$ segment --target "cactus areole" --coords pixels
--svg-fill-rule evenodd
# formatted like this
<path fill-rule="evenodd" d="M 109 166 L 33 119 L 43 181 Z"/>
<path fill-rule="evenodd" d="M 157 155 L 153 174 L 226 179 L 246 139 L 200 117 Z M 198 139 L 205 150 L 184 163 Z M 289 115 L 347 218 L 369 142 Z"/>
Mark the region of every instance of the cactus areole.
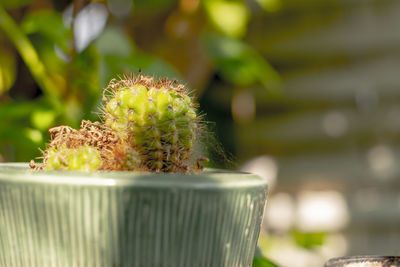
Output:
<path fill-rule="evenodd" d="M 176 82 L 165 79 L 155 81 L 150 77 L 144 77 L 140 75 L 135 78 L 122 80 L 118 82 L 112 80 L 108 87 L 110 91 L 110 97 L 106 99 L 106 104 L 104 114 L 104 118 L 105 124 L 118 133 L 131 146 L 139 153 L 141 161 L 140 168 L 155 171 L 166 171 L 164 172 L 185 170 L 188 162 L 193 154 L 192 150 L 197 128 L 197 118 L 195 108 L 183 85 L 177 84 Z"/>
<path fill-rule="evenodd" d="M 47 149 L 43 154 L 43 165 L 39 166 L 31 163 L 32 168 L 87 171 L 98 170 L 133 170 L 163 172 L 191 172 L 202 168 L 198 162 L 206 160 L 202 157 L 194 161 L 194 144 L 200 128 L 196 107 L 185 86 L 177 82 L 166 79 L 155 80 L 149 76 L 142 76 L 139 72 L 138 76 L 118 80 L 113 79 L 103 92 L 103 105 L 101 117 L 104 123 L 83 121 L 80 129 L 76 130 L 66 126 L 55 127 L 49 130 L 52 136 Z"/>

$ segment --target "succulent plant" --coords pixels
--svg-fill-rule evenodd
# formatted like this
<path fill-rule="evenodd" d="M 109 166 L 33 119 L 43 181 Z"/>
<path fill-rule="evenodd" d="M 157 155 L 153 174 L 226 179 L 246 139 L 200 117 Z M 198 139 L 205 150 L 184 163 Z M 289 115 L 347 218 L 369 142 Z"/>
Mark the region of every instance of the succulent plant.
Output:
<path fill-rule="evenodd" d="M 184 86 L 176 81 L 165 79 L 155 81 L 152 77 L 139 75 L 135 77 L 122 79 L 120 81 L 112 80 L 104 92 L 109 95 L 104 99 L 106 103 L 103 112 L 103 118 L 106 125 L 118 133 L 140 156 L 139 168 L 144 170 L 168 172 L 185 172 L 190 169 L 193 153 L 194 142 L 199 129 L 196 107 Z"/>
<path fill-rule="evenodd" d="M 46 166 L 46 170 L 69 170 L 92 171 L 97 170 L 102 164 L 100 153 L 96 148 L 86 145 L 81 146 L 76 148 L 69 148 L 65 145 L 58 148 L 52 147 L 47 151 Z"/>
<path fill-rule="evenodd" d="M 200 157 L 194 162 L 194 144 L 199 132 L 199 118 L 196 113 L 196 106 L 185 87 L 177 82 L 166 79 L 155 80 L 149 76 L 143 76 L 139 73 L 136 77 L 122 79 L 118 81 L 113 79 L 104 91 L 104 105 L 102 113 L 103 123 L 98 122 L 82 121 L 81 128 L 77 130 L 67 126 L 61 126 L 50 129 L 51 139 L 46 149 L 43 153 L 43 165 L 37 165 L 31 160 L 31 167 L 38 169 L 82 170 L 86 171 L 99 170 L 134 170 L 164 172 L 185 172 L 202 169 L 199 162 L 208 160 Z"/>
<path fill-rule="evenodd" d="M 37 165 L 31 161 L 31 167 L 36 169 L 59 170 L 79 170 L 83 171 L 104 170 L 134 170 L 138 168 L 139 164 L 139 160 L 138 153 L 123 141 L 118 134 L 104 125 L 98 122 L 93 123 L 89 121 L 83 120 L 79 130 L 66 126 L 55 127 L 50 129 L 51 139 L 46 149 L 43 153 L 43 165 Z"/>

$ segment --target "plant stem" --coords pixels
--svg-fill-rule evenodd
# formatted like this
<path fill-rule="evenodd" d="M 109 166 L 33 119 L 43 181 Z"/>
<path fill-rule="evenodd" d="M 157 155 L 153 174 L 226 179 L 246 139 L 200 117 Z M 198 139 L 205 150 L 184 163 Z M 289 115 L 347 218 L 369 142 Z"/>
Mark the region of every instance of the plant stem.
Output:
<path fill-rule="evenodd" d="M 35 49 L 30 41 L 26 36 L 19 28 L 10 15 L 5 10 L 1 4 L 0 6 L 0 26 L 16 48 L 30 71 L 33 77 L 37 83 L 48 97 L 52 105 L 58 110 L 62 108 L 57 92 L 57 86 L 53 82 L 46 72 L 45 66 L 40 60 L 38 55 Z"/>

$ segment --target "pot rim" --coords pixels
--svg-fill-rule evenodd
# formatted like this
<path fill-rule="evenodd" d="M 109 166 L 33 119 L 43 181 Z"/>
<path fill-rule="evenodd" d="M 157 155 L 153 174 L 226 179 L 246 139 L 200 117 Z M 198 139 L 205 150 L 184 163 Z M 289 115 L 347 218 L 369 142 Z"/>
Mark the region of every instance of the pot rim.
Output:
<path fill-rule="evenodd" d="M 43 171 L 30 169 L 28 163 L 16 162 L 11 163 L 0 163 L 0 183 L 17 183 L 40 184 L 66 185 L 105 186 L 123 186 L 173 188 L 219 189 L 232 188 L 258 188 L 262 187 L 267 188 L 267 181 L 254 174 L 244 172 L 205 168 L 202 172 L 191 174 L 167 173 L 153 173 L 130 171 L 98 171 L 92 172 L 68 171 Z"/>
<path fill-rule="evenodd" d="M 400 263 L 400 256 L 394 256 L 372 255 L 359 255 L 357 256 L 348 256 L 333 258 L 328 261 L 324 266 L 345 266 L 341 264 L 363 263 L 376 263 L 374 262 L 381 263 Z"/>

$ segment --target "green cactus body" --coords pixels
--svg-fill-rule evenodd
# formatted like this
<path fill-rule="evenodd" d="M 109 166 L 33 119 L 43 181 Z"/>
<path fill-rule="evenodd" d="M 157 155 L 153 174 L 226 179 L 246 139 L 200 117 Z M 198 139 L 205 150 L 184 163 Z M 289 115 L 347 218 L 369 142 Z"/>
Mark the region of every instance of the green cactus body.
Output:
<path fill-rule="evenodd" d="M 89 171 L 93 171 L 98 169 L 102 164 L 100 153 L 97 149 L 90 146 L 86 145 L 76 148 L 67 148 L 65 145 L 58 148 L 53 147 L 47 151 L 46 162 L 46 170 L 70 170 Z"/>
<path fill-rule="evenodd" d="M 113 90 L 113 94 L 106 105 L 104 114 L 105 124 L 117 132 L 140 154 L 141 160 L 141 168 L 154 171 L 162 171 L 166 172 L 175 171 L 183 171 L 187 169 L 187 164 L 192 154 L 194 140 L 197 127 L 197 118 L 195 109 L 191 99 L 184 91 L 181 85 L 174 87 L 172 82 L 165 80 L 153 82 L 151 78 L 139 76 L 136 80 L 123 80 L 115 84 L 110 84 Z"/>

